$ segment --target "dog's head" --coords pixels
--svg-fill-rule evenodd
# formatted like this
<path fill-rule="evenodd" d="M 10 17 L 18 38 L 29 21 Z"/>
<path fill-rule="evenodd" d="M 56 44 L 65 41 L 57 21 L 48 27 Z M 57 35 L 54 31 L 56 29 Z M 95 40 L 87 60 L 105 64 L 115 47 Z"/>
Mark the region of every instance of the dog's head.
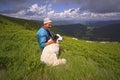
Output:
<path fill-rule="evenodd" d="M 63 37 L 61 36 L 59 35 L 61 34 L 57 34 L 55 35 L 53 40 L 57 43 L 61 42 L 62 40 L 63 42 Z"/>

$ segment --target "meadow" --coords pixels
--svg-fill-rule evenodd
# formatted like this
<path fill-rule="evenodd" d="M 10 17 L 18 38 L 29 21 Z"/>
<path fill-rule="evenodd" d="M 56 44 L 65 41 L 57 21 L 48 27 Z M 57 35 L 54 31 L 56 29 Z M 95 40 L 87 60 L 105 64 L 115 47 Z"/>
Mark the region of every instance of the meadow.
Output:
<path fill-rule="evenodd" d="M 64 65 L 60 65 L 55 67 L 49 66 L 46 65 L 40 62 L 40 58 L 41 52 L 38 45 L 36 38 L 36 33 L 38 28 L 34 28 L 35 25 L 30 27 L 31 23 L 31 22 L 26 25 L 22 25 L 22 23 L 16 23 L 21 21 L 22 20 L 14 19 L 10 18 L 2 16 L 0 16 L 0 80 L 120 80 L 120 43 L 118 42 L 109 42 L 105 43 L 97 42 L 88 42 L 84 40 L 75 40 L 70 37 L 63 35 L 64 39 L 65 39 L 64 42 L 60 43 L 60 53 L 59 58 L 65 58 L 68 62 Z M 25 20 L 22 22 L 30 22 L 26 20 Z M 54 30 L 55 32 L 59 33 L 58 31 L 57 32 L 55 28 Z"/>

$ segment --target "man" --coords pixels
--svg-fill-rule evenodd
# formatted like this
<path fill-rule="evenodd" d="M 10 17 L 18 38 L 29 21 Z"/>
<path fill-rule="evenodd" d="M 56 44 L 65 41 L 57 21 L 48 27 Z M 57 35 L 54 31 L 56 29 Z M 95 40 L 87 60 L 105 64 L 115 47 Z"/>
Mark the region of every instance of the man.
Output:
<path fill-rule="evenodd" d="M 54 37 L 54 33 L 51 31 L 50 30 L 51 26 L 52 28 L 52 22 L 49 18 L 45 18 L 44 21 L 44 23 L 42 24 L 44 24 L 38 31 L 36 35 L 39 45 L 42 51 L 44 48 L 44 47 L 53 43 L 56 43 L 52 40 L 51 40 L 48 42 L 49 39 Z"/>

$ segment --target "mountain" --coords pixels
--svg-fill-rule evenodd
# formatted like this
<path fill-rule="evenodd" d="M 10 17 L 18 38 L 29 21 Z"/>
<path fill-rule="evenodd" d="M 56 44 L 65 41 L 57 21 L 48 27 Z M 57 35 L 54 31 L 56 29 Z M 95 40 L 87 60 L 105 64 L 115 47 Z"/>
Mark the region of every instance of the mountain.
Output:
<path fill-rule="evenodd" d="M 80 24 L 81 21 L 73 20 L 53 20 L 53 25 L 57 26 L 62 25 L 67 25 L 76 24 Z"/>
<path fill-rule="evenodd" d="M 97 42 L 93 42 L 95 41 L 90 42 L 83 40 L 76 40 L 71 37 L 69 37 L 64 34 L 64 42 L 60 42 L 60 53 L 59 58 L 64 58 L 68 61 L 65 65 L 55 66 L 57 67 L 48 66 L 40 62 L 40 56 L 42 52 L 40 50 L 38 46 L 38 43 L 35 37 L 37 30 L 34 26 L 26 27 L 25 25 L 19 24 L 17 23 L 19 22 L 23 23 L 21 19 L 14 18 L 14 21 L 12 21 L 12 18 L 0 15 L 0 80 L 120 80 L 120 43 L 118 42 L 103 42 L 105 43 Z M 29 23 L 29 20 L 24 20 L 24 23 L 28 22 Z M 28 25 L 32 25 L 32 23 L 28 24 Z M 89 30 L 92 28 L 88 28 Z"/>
<path fill-rule="evenodd" d="M 60 29 L 63 33 L 69 36 L 75 37 L 81 39 L 89 40 L 98 41 L 120 41 L 120 36 L 119 38 L 120 30 L 120 23 L 115 22 L 117 23 L 113 24 L 114 23 L 109 24 L 104 25 L 106 26 L 101 25 L 103 26 L 97 27 L 88 26 L 81 24 L 76 24 L 62 25 L 57 25 L 56 27 Z"/>
<path fill-rule="evenodd" d="M 98 20 L 96 21 L 86 21 L 82 24 L 89 26 L 96 27 L 101 27 L 111 25 L 116 24 L 120 24 L 120 20 L 105 20 L 107 21 L 101 20 L 100 21 Z M 82 22 L 81 21 L 81 23 L 82 23 Z"/>
<path fill-rule="evenodd" d="M 93 36 L 97 36 L 95 37 L 101 39 L 103 38 L 105 39 L 105 38 L 110 41 L 120 41 L 120 36 L 119 38 L 120 30 L 120 23 L 118 24 L 113 24 L 101 27 L 97 28 L 94 28 L 92 32 Z"/>
<path fill-rule="evenodd" d="M 69 36 L 80 37 L 78 36 L 83 36 L 83 33 L 84 35 L 87 28 L 85 25 L 79 24 L 69 24 L 67 25 L 58 25 L 54 26 L 56 27 L 62 31 L 63 33 Z"/>
<path fill-rule="evenodd" d="M 115 24 L 120 24 L 120 20 L 53 20 L 53 25 L 57 26 L 62 25 L 69 25 L 76 24 L 80 24 L 93 27 L 101 27 L 110 25 Z"/>

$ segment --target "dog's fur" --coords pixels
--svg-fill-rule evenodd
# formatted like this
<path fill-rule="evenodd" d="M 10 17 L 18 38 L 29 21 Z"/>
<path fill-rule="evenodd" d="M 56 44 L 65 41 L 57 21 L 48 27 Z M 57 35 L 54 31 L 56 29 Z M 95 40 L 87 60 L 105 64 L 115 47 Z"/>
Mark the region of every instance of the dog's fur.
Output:
<path fill-rule="evenodd" d="M 57 57 L 59 53 L 59 42 L 64 40 L 63 39 L 59 34 L 56 34 L 55 38 L 53 39 L 57 42 L 52 44 L 51 44 L 47 46 L 44 48 L 42 53 L 41 58 L 40 60 L 44 63 L 48 65 L 56 66 L 60 64 L 65 64 L 66 63 L 66 59 L 58 59 L 58 57 Z"/>

